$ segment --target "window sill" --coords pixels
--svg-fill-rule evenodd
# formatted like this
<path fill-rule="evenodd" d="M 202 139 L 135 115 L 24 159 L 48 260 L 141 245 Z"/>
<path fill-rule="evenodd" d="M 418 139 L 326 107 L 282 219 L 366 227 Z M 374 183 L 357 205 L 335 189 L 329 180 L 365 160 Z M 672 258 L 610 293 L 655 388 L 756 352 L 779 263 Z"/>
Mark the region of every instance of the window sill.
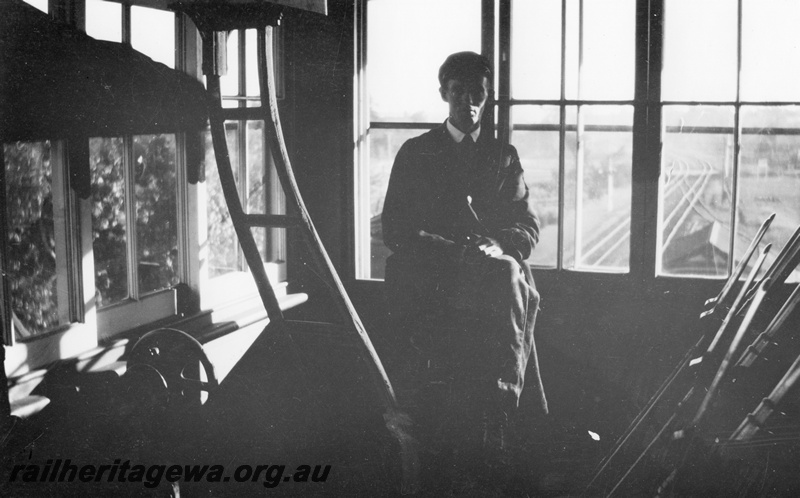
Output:
<path fill-rule="evenodd" d="M 249 272 L 237 271 L 218 276 L 203 282 L 201 288 L 201 308 L 206 309 L 215 309 L 226 307 L 232 304 L 258 295 L 258 290 L 252 276 Z M 286 264 L 282 262 L 264 263 L 268 278 L 275 288 L 278 298 L 286 294 Z"/>
<path fill-rule="evenodd" d="M 176 291 L 172 288 L 147 295 L 138 300 L 130 300 L 97 311 L 98 329 L 98 341 L 101 342 L 124 332 L 177 314 Z"/>
<path fill-rule="evenodd" d="M 77 372 L 85 374 L 113 371 L 122 376 L 127 369 L 123 357 L 141 336 L 149 331 L 162 327 L 176 328 L 187 332 L 203 344 L 220 382 L 230 371 L 268 323 L 268 317 L 257 294 L 233 307 L 204 311 L 189 317 L 167 319 L 123 331 L 116 337 L 108 339 L 98 346 L 87 350 L 69 359 L 61 360 L 18 376 L 10 377 L 8 381 L 10 402 L 27 407 L 31 401 L 38 401 L 35 405 L 41 409 L 48 404 L 31 398 L 31 393 L 42 381 L 49 371 L 66 362 L 73 363 Z M 301 305 L 308 300 L 308 294 L 287 294 L 285 282 L 281 287 L 285 290 L 278 299 L 282 311 Z M 35 415 L 26 411 L 26 416 Z"/>

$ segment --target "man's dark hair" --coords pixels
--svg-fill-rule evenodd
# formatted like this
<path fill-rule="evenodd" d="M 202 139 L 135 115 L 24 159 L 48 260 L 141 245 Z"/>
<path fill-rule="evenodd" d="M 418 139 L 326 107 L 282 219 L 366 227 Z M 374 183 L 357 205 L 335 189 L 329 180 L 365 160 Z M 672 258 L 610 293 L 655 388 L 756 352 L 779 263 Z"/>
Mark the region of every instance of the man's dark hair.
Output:
<path fill-rule="evenodd" d="M 485 56 L 469 51 L 465 51 L 452 54 L 444 61 L 439 70 L 439 82 L 441 87 L 445 87 L 447 83 L 450 79 L 463 79 L 474 76 L 486 76 L 490 85 L 492 81 L 492 68 L 489 61 Z"/>

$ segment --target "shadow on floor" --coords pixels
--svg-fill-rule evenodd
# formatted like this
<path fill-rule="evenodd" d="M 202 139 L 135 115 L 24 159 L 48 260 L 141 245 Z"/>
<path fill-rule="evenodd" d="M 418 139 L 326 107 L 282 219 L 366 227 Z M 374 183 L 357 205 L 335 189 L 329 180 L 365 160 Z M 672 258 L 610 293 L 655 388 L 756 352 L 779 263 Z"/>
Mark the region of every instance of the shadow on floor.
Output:
<path fill-rule="evenodd" d="M 40 388 L 53 402 L 39 417 L 17 425 L 5 445 L 10 461 L 5 471 L 21 466 L 5 496 L 168 496 L 172 489 L 164 472 L 158 477 L 158 466 L 189 465 L 210 466 L 199 482 L 180 482 L 183 496 L 249 496 L 267 493 L 277 496 L 399 496 L 400 463 L 397 443 L 385 428 L 382 411 L 359 348 L 341 338 L 298 333 L 286 338 L 267 329 L 199 412 L 171 414 L 136 411 L 136 402 L 127 399 L 119 378 L 110 372 L 103 375 L 73 374 L 68 368 L 53 370 Z M 541 345 L 540 354 L 551 411 L 549 417 L 534 416 L 530 400 L 523 394 L 519 411 L 509 424 L 505 452 L 500 456 L 460 445 L 462 434 L 456 431 L 437 433 L 438 444 L 422 443 L 422 489 L 418 496 L 574 496 L 579 494 L 593 468 L 632 415 L 622 396 L 598 381 L 598 376 Z M 70 482 L 60 482 L 53 469 L 59 460 L 62 472 L 67 460 L 78 466 L 108 467 L 103 475 L 82 481 L 79 475 Z M 121 466 L 144 465 L 145 474 L 138 476 L 130 469 L 125 482 L 120 481 Z M 211 473 L 216 465 L 225 469 L 216 483 Z M 393 363 L 391 351 L 380 351 L 388 365 Z M 324 468 L 330 466 L 323 483 Z"/>

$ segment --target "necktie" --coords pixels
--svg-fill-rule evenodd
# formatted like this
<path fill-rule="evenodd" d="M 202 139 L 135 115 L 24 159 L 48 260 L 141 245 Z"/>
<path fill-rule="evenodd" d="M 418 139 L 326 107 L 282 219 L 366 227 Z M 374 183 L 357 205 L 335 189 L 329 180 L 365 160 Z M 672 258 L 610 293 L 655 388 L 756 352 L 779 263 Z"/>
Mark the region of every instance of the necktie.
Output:
<path fill-rule="evenodd" d="M 460 153 L 464 159 L 471 160 L 474 155 L 475 151 L 475 143 L 471 135 L 467 133 L 459 144 Z"/>

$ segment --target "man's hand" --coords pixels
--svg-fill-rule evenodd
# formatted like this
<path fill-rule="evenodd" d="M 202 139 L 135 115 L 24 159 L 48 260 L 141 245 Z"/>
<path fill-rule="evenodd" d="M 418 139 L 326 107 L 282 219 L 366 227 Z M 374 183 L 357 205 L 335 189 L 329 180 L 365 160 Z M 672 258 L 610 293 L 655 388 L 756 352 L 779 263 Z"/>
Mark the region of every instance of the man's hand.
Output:
<path fill-rule="evenodd" d="M 440 235 L 427 232 L 423 230 L 419 230 L 418 234 L 421 239 L 425 240 L 429 243 L 445 246 L 450 246 L 455 245 L 453 241 L 445 238 Z"/>
<path fill-rule="evenodd" d="M 505 253 L 500 243 L 494 238 L 482 236 L 477 236 L 472 241 L 472 237 L 466 247 L 464 255 L 465 259 L 485 257 L 497 257 Z"/>
<path fill-rule="evenodd" d="M 480 258 L 497 257 L 505 253 L 499 241 L 493 238 L 474 234 L 467 236 L 462 243 L 458 243 L 439 235 L 420 230 L 418 233 L 421 239 L 426 240 L 428 244 L 451 250 L 455 249 L 455 258 L 462 261 L 473 261 Z"/>

